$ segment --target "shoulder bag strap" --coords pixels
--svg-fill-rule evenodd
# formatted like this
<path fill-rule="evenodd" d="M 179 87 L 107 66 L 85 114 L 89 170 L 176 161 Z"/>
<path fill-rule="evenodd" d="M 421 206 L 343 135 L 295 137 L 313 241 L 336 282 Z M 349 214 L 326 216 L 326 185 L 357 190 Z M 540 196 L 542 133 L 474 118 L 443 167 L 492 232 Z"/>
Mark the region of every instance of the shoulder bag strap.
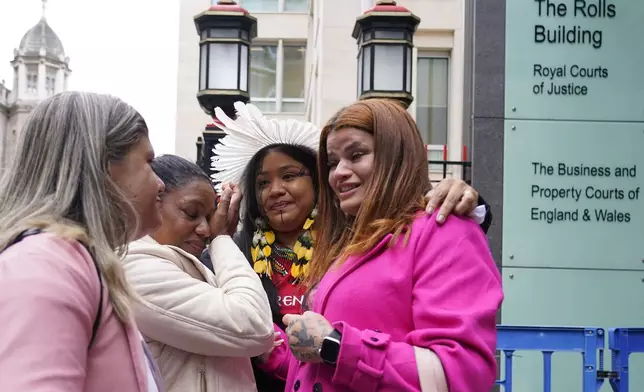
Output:
<path fill-rule="evenodd" d="M 102 279 L 98 265 L 92 253 L 88 247 L 84 243 L 83 245 L 87 250 L 91 257 L 95 267 L 99 282 L 99 299 L 98 310 L 96 315 L 94 321 L 92 329 L 92 333 L 88 349 L 92 346 L 98 331 L 100 325 L 100 321 L 102 313 L 103 293 L 103 288 Z M 42 230 L 38 229 L 29 229 L 19 234 L 5 249 L 5 250 L 11 246 L 21 241 L 25 238 L 34 235 L 40 234 Z"/>

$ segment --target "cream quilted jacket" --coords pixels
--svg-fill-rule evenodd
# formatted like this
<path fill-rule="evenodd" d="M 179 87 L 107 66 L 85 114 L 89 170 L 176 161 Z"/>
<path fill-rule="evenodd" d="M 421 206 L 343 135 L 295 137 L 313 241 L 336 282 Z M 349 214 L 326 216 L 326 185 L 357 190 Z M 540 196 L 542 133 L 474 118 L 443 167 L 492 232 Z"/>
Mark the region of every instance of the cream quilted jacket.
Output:
<path fill-rule="evenodd" d="M 250 357 L 259 355 L 269 350 L 273 343 L 273 327 L 268 300 L 257 275 L 229 236 L 220 236 L 212 241 L 209 249 L 215 273 L 209 270 L 195 257 L 176 247 L 160 245 L 149 236 L 131 243 L 124 263 L 127 279 L 141 298 L 140 304 L 133 304 L 136 320 L 160 368 L 167 392 L 237 392 L 256 391 Z"/>

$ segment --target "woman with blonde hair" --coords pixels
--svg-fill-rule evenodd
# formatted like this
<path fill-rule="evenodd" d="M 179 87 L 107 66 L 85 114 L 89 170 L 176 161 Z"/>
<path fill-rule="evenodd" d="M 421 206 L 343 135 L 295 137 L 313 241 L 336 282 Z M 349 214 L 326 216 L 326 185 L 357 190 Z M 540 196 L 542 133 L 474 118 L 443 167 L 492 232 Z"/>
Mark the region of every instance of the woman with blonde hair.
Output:
<path fill-rule="evenodd" d="M 21 131 L 14 158 L 7 168 L 0 183 L 0 335 L 0 391 L 97 392 L 126 391 L 149 392 L 163 391 L 157 369 L 148 354 L 130 311 L 131 293 L 120 262 L 128 243 L 156 229 L 161 223 L 158 201 L 164 186 L 149 166 L 154 156 L 145 121 L 131 106 L 114 97 L 90 93 L 68 92 L 49 97 L 35 108 Z"/>
<path fill-rule="evenodd" d="M 269 359 L 274 370 L 285 372 L 284 362 L 290 357 L 286 390 L 323 391 L 419 391 L 488 392 L 493 385 L 496 374 L 495 348 L 496 342 L 495 316 L 503 297 L 499 273 L 490 253 L 484 233 L 474 221 L 456 216 L 450 218 L 439 229 L 435 218 L 424 213 L 426 201 L 424 196 L 430 188 L 425 151 L 415 122 L 405 109 L 393 101 L 373 99 L 358 102 L 338 112 L 322 130 L 318 160 L 320 182 L 317 249 L 304 283 L 309 289 L 310 311 L 300 315 L 285 315 L 284 320 L 290 353 L 282 346 L 277 347 Z"/>

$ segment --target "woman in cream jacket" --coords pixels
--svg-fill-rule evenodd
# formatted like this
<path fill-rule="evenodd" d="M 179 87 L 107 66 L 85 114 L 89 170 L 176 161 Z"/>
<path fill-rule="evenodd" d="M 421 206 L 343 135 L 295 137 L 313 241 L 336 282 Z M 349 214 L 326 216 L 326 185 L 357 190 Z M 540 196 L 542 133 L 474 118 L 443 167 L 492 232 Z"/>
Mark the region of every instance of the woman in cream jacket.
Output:
<path fill-rule="evenodd" d="M 208 178 L 195 164 L 177 156 L 165 155 L 152 161 L 152 168 L 166 186 L 161 207 L 163 226 L 153 234 L 130 244 L 124 263 L 127 279 L 140 297 L 139 304 L 134 306 L 136 320 L 156 360 L 168 392 L 243 392 L 256 390 L 250 359 L 270 350 L 274 343 L 274 333 L 269 304 L 259 279 L 228 234 L 235 226 L 238 207 L 241 196 L 234 187 L 227 187 L 215 213 L 215 194 Z M 210 238 L 209 251 L 212 259 L 214 274 L 203 265 L 196 256 L 201 254 Z"/>

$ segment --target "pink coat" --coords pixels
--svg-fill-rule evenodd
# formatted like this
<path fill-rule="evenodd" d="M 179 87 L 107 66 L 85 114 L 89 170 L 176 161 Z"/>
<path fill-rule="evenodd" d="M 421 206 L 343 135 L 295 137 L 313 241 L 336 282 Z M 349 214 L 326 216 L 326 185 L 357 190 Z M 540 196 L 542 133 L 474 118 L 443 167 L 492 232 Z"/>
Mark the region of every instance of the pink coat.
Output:
<path fill-rule="evenodd" d="M 28 237 L 0 254 L 0 350 L 0 391 L 59 392 L 114 392 L 147 392 L 147 370 L 140 336 L 134 322 L 125 326 L 116 316 L 108 298 L 107 288 L 103 285 L 103 308 L 99 329 L 92 347 L 88 348 L 99 300 L 99 284 L 97 272 L 89 254 L 80 243 L 67 241 L 51 234 L 42 234 Z"/>
<path fill-rule="evenodd" d="M 337 366 L 297 362 L 291 354 L 286 343 L 277 348 L 264 368 L 282 379 L 288 373 L 286 391 L 343 391 L 376 392 L 423 391 L 488 392 L 494 384 L 497 368 L 495 358 L 496 336 L 496 314 L 503 298 L 500 275 L 490 253 L 485 235 L 473 221 L 451 216 L 442 227 L 438 228 L 433 217 L 423 215 L 414 222 L 407 247 L 399 244 L 387 249 L 388 236 L 365 255 L 348 259 L 339 269 L 329 271 L 319 285 L 313 300 L 313 311 L 324 315 L 343 335 Z"/>

